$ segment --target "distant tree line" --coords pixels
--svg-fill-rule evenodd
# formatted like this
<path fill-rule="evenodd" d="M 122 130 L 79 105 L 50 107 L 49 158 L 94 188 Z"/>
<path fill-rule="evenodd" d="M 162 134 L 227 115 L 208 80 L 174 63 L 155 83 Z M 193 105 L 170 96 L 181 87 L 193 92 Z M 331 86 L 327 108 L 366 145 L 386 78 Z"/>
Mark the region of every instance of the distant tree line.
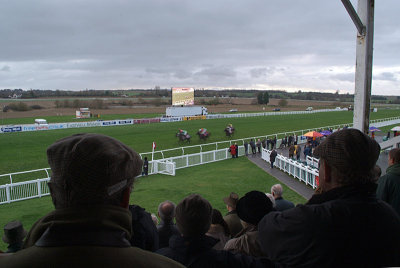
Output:
<path fill-rule="evenodd" d="M 79 91 L 65 90 L 49 90 L 31 89 L 27 90 L 19 89 L 4 89 L 0 90 L 0 98 L 19 98 L 23 99 L 57 97 L 115 97 L 138 98 L 171 98 L 171 89 L 162 89 L 157 86 L 153 89 L 140 89 L 118 90 L 100 90 L 88 89 Z M 354 95 L 349 93 L 341 94 L 337 91 L 334 93 L 312 92 L 303 92 L 300 90 L 296 92 L 288 92 L 284 90 L 267 90 L 263 91 L 252 89 L 253 90 L 233 89 L 219 90 L 197 89 L 195 91 L 195 97 L 231 98 L 256 98 L 258 103 L 263 104 L 267 104 L 270 98 L 277 99 L 288 99 L 311 100 L 327 101 L 348 102 L 352 102 L 354 99 Z M 400 98 L 391 96 L 386 96 L 372 95 L 372 102 L 391 103 L 400 103 Z"/>

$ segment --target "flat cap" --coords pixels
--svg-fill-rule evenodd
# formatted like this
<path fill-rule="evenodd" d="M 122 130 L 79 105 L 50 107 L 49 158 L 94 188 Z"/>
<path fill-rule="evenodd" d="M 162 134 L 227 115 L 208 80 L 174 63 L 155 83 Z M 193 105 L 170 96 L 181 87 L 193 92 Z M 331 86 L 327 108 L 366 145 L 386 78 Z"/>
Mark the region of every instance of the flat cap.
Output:
<path fill-rule="evenodd" d="M 352 173 L 356 173 L 362 176 L 369 176 L 372 169 L 375 165 L 380 153 L 380 145 L 374 140 L 367 135 L 356 129 L 343 129 L 332 134 L 325 139 L 314 151 L 314 155 L 323 159 L 326 160 L 329 165 L 334 167 L 342 173 L 345 174 Z"/>
<path fill-rule="evenodd" d="M 119 192 L 125 188 L 131 179 L 133 180 L 141 171 L 142 165 L 142 161 L 139 155 L 123 143 L 113 138 L 99 134 L 84 133 L 70 136 L 57 141 L 47 149 L 48 162 L 52 170 L 52 174 L 50 182 L 60 189 L 67 198 L 74 198 L 85 199 L 90 203 L 95 203 L 108 198 Z"/>

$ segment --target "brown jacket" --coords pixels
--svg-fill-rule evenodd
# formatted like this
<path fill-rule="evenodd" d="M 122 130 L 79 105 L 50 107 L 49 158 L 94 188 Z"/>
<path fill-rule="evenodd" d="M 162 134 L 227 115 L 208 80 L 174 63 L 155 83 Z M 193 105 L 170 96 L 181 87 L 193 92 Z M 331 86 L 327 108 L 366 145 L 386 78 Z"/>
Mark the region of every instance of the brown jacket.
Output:
<path fill-rule="evenodd" d="M 211 224 L 211 225 L 207 233 L 205 234 L 219 240 L 219 242 L 213 246 L 213 249 L 219 250 L 223 250 L 226 243 L 229 239 L 229 237 L 225 234 L 223 226 L 219 224 Z"/>
<path fill-rule="evenodd" d="M 27 238 L 26 248 L 10 256 L 0 258 L 0 267 L 119 267 L 183 267 L 174 261 L 159 255 L 130 246 L 129 239 L 131 235 L 131 215 L 129 210 L 114 206 L 101 206 L 88 209 L 58 209 L 41 218 L 31 229 Z"/>
<path fill-rule="evenodd" d="M 235 237 L 243 228 L 242 223 L 241 225 L 240 219 L 237 214 L 236 211 L 232 211 L 227 214 L 227 215 L 223 217 L 228 226 L 232 237 Z"/>
<path fill-rule="evenodd" d="M 257 227 L 251 224 L 249 224 L 237 237 L 230 240 L 225 244 L 224 250 L 226 250 L 251 256 L 258 257 L 263 256 L 260 246 Z"/>

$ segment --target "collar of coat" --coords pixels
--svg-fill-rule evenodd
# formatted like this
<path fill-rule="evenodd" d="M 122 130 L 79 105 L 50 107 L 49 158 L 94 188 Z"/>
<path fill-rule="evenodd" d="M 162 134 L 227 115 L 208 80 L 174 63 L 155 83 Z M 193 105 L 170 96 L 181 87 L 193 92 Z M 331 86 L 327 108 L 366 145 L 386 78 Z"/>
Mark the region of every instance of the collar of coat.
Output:
<path fill-rule="evenodd" d="M 305 205 L 321 204 L 325 202 L 332 201 L 332 200 L 348 198 L 361 196 L 368 197 L 373 197 L 376 191 L 377 185 L 372 183 L 370 183 L 363 185 L 350 185 L 346 186 L 338 187 L 326 192 L 319 194 L 314 194 L 311 198 Z"/>
<path fill-rule="evenodd" d="M 130 246 L 129 240 L 132 234 L 132 217 L 130 212 L 126 209 L 115 206 L 95 206 L 86 208 L 76 208 L 56 209 L 37 221 L 32 227 L 27 236 L 24 246 L 26 248 L 34 245 L 39 246 L 47 246 L 90 245 L 120 247 L 126 247 Z"/>
<path fill-rule="evenodd" d="M 400 176 L 400 163 L 396 163 L 398 164 L 394 164 L 390 166 L 386 169 L 386 173 L 391 174 L 397 175 Z"/>

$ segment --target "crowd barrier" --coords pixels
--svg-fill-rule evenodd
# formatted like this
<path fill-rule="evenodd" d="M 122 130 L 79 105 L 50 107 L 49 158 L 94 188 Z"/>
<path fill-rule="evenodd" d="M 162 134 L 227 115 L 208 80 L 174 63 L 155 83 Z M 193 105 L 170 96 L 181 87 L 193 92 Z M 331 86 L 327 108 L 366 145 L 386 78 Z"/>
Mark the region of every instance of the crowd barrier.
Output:
<path fill-rule="evenodd" d="M 287 173 L 300 181 L 304 182 L 306 185 L 310 185 L 314 190 L 319 185 L 318 174 L 318 169 L 301 162 L 291 159 L 280 154 L 278 154 L 275 159 L 274 166 Z M 263 148 L 262 153 L 262 159 L 269 163 L 270 163 L 270 155 L 271 151 Z"/>

